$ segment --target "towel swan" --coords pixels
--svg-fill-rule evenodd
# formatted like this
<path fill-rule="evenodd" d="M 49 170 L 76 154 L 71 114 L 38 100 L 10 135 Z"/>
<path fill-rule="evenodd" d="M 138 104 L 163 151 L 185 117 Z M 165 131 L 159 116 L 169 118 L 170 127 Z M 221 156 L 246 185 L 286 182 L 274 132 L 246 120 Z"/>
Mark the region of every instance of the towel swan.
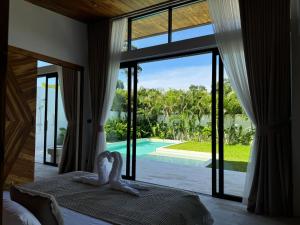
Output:
<path fill-rule="evenodd" d="M 83 176 L 79 176 L 73 177 L 73 180 L 79 182 L 96 186 L 99 186 L 110 183 L 109 182 L 109 171 L 106 164 L 104 160 L 106 159 L 110 162 L 112 162 L 112 157 L 110 157 L 110 152 L 106 151 L 105 151 L 97 155 L 96 161 L 96 166 L 98 175 L 93 173 L 88 175 Z"/>
<path fill-rule="evenodd" d="M 137 185 L 133 185 L 123 180 L 121 175 L 123 163 L 122 157 L 119 152 L 114 152 L 104 151 L 97 156 L 96 161 L 97 170 L 98 176 L 95 174 L 85 176 L 75 177 L 72 179 L 75 181 L 84 183 L 92 185 L 99 186 L 109 184 L 112 189 L 125 192 L 139 197 L 139 191 L 136 189 L 144 190 L 146 189 Z M 104 160 L 106 159 L 113 163 L 110 173 Z"/>
<path fill-rule="evenodd" d="M 112 189 L 121 191 L 129 193 L 134 195 L 139 196 L 139 191 L 131 186 L 130 184 L 126 182 L 122 179 L 121 172 L 123 164 L 123 162 L 121 154 L 118 152 L 113 152 L 109 154 L 113 159 L 113 164 L 111 172 L 109 176 L 109 184 Z"/>

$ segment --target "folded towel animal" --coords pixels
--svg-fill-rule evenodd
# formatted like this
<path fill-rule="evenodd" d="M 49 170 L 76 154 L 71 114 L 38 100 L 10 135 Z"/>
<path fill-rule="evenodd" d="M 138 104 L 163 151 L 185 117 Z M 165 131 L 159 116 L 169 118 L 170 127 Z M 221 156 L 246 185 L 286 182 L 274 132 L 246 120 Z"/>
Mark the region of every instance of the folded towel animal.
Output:
<path fill-rule="evenodd" d="M 92 185 L 99 186 L 109 184 L 111 188 L 118 191 L 122 191 L 139 197 L 139 190 L 147 190 L 147 189 L 138 185 L 131 184 L 128 182 L 123 180 L 121 174 L 123 164 L 122 155 L 118 152 L 110 152 L 106 151 L 99 154 L 96 161 L 97 163 L 98 176 L 95 174 L 89 174 L 91 175 L 73 177 L 74 181 Z M 106 164 L 105 159 L 113 163 L 111 171 L 109 172 Z"/>
<path fill-rule="evenodd" d="M 106 151 L 97 156 L 96 161 L 97 171 L 98 175 L 94 174 L 90 174 L 85 176 L 81 176 L 73 177 L 73 180 L 79 182 L 92 185 L 99 186 L 106 184 L 108 184 L 109 180 L 109 170 L 107 165 L 107 161 L 110 162 L 112 161 L 112 157 L 110 157 L 110 152 Z"/>
<path fill-rule="evenodd" d="M 118 152 L 113 152 L 112 151 L 111 156 L 114 160 L 113 161 L 113 165 L 112 170 L 109 176 L 109 184 L 112 189 L 125 192 L 131 194 L 136 195 L 134 196 L 139 196 L 139 191 L 131 187 L 128 183 L 123 181 L 121 175 L 121 174 L 123 163 L 122 157 L 120 153 Z"/>

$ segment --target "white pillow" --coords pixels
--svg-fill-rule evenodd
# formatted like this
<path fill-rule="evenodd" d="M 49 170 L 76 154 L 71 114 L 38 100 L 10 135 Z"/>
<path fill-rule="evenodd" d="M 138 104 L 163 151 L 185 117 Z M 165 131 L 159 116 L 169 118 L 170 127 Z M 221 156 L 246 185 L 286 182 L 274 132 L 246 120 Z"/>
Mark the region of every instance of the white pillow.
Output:
<path fill-rule="evenodd" d="M 21 205 L 11 200 L 4 197 L 3 202 L 3 211 L 2 224 L 5 225 L 41 225 L 40 223 L 33 214 Z"/>

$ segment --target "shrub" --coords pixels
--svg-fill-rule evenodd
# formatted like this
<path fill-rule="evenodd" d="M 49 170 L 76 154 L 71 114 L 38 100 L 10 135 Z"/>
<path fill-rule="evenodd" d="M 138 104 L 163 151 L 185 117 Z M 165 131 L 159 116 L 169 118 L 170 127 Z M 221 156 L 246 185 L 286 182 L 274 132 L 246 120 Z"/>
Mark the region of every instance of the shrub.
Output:
<path fill-rule="evenodd" d="M 244 131 L 241 135 L 239 139 L 240 143 L 244 145 L 248 145 L 252 142 L 254 134 L 255 134 L 255 130 L 251 128 L 247 129 L 245 132 Z"/>
<path fill-rule="evenodd" d="M 105 126 L 106 135 L 106 139 L 108 142 L 121 141 L 126 140 L 127 134 L 127 121 L 122 119 L 110 119 L 112 120 L 108 120 Z"/>

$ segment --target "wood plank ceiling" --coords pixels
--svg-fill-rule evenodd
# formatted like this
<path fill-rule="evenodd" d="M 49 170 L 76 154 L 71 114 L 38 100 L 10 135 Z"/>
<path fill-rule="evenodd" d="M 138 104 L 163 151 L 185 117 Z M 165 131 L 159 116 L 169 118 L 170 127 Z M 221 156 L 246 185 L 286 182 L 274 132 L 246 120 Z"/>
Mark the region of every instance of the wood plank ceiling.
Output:
<path fill-rule="evenodd" d="M 90 22 L 96 20 L 100 17 L 114 17 L 119 16 L 162 3 L 173 1 L 171 0 L 25 0 L 39 6 L 43 7 L 61 14 L 83 22 Z"/>
<path fill-rule="evenodd" d="M 168 2 L 172 2 L 172 0 L 68 0 L 64 1 L 60 0 L 25 0 L 39 6 L 43 7 L 61 14 L 86 23 L 105 17 L 110 17 L 108 18 L 119 16 L 149 7 Z M 173 31 L 180 30 L 184 28 L 198 26 L 203 24 L 207 24 L 211 22 L 207 1 L 199 1 L 183 7 L 174 8 L 173 13 Z M 162 13 L 140 19 L 133 22 L 132 33 L 132 38 L 135 39 L 165 33 L 168 31 L 168 12 Z"/>

